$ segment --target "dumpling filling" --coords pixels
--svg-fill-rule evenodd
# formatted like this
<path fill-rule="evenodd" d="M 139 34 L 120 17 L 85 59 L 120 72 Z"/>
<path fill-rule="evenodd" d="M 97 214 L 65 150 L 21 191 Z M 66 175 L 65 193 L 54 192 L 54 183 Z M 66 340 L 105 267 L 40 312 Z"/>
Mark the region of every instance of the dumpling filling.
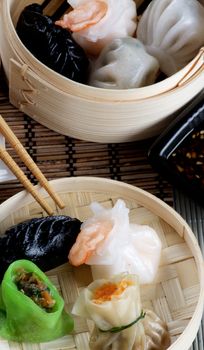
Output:
<path fill-rule="evenodd" d="M 99 1 L 89 1 L 88 3 L 84 3 L 79 6 L 74 10 L 64 15 L 63 19 L 55 22 L 57 23 L 54 24 L 61 26 L 62 28 L 66 28 L 71 30 L 72 32 L 76 32 L 89 27 L 99 22 L 105 15 L 107 11 L 108 7 L 106 3 L 107 2 Z"/>
<path fill-rule="evenodd" d="M 47 312 L 51 312 L 56 302 L 53 298 L 51 294 L 50 290 L 47 285 L 40 280 L 37 276 L 37 275 L 32 272 L 27 272 L 27 271 L 23 269 L 19 269 L 15 278 L 15 282 L 19 291 L 20 291 L 27 296 L 33 300 L 36 304 L 42 308 Z"/>
<path fill-rule="evenodd" d="M 133 285 L 133 281 L 123 279 L 117 283 L 112 283 L 110 282 L 103 285 L 96 289 L 93 294 L 93 298 L 92 301 L 96 304 L 101 304 L 107 301 L 111 301 L 114 298 L 120 297 L 121 295 L 127 288 L 128 287 Z"/>

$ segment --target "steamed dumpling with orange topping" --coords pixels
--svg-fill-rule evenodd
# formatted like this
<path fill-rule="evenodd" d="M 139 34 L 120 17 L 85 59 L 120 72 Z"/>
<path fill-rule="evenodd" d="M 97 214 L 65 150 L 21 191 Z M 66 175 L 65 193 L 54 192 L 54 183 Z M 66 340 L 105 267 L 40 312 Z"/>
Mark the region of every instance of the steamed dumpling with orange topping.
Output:
<path fill-rule="evenodd" d="M 102 279 L 94 281 L 87 287 L 82 290 L 73 307 L 72 313 L 78 316 L 86 318 L 94 321 L 95 326 L 90 338 L 89 346 L 91 350 L 152 350 L 166 350 L 170 345 L 170 336 L 166 324 L 151 310 L 142 310 L 139 282 L 137 276 L 126 273 L 122 273 L 109 279 Z"/>
<path fill-rule="evenodd" d="M 132 350 L 134 345 L 136 349 L 144 349 L 145 338 L 143 323 L 140 321 L 145 317 L 141 309 L 140 294 L 140 290 L 137 275 L 121 274 L 108 280 L 104 279 L 95 281 L 82 291 L 76 301 L 72 310 L 73 314 L 93 320 L 95 324 L 95 328 L 91 336 L 89 345 L 91 350 L 103 350 L 107 349 L 124 350 Z M 131 322 L 135 322 L 133 325 L 123 330 L 121 327 L 128 326 Z M 116 332 L 111 332 L 114 326 L 119 330 Z"/>
<path fill-rule="evenodd" d="M 124 272 L 128 272 L 139 276 L 140 284 L 151 283 L 155 278 L 160 260 L 161 248 L 161 242 L 157 234 L 154 229 L 146 225 L 131 224 L 129 221 L 129 210 L 123 201 L 119 199 L 113 208 L 107 209 L 95 202 L 90 205 L 93 212 L 93 216 L 89 218 L 82 224 L 80 233 L 71 249 L 68 257 L 71 264 L 75 266 L 86 264 L 91 265 L 92 274 L 94 279 L 105 278 L 109 278 L 114 275 Z"/>
<path fill-rule="evenodd" d="M 55 23 L 71 31 L 74 39 L 88 54 L 95 55 L 99 54 L 103 47 L 113 40 L 115 38 L 120 38 L 134 35 L 136 28 L 136 5 L 134 1 L 135 0 L 68 0 L 68 3 L 72 6 L 73 10 L 63 16 L 63 18 Z"/>
<path fill-rule="evenodd" d="M 149 5 L 143 14 L 139 22 L 137 30 L 137 37 L 146 47 L 148 53 L 158 59 L 161 71 L 169 76 L 175 73 L 181 69 L 195 57 L 199 50 L 204 44 L 204 7 L 196 0 L 153 0 Z"/>

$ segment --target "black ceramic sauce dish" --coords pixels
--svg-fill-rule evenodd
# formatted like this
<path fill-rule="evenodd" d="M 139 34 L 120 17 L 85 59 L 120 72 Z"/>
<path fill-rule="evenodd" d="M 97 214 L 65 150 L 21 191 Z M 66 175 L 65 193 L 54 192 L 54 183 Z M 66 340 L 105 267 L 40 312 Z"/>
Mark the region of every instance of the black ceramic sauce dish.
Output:
<path fill-rule="evenodd" d="M 204 206 L 204 89 L 202 92 L 194 98 L 176 118 L 154 143 L 151 147 L 148 154 L 151 166 L 166 178 L 170 182 L 185 192 Z"/>

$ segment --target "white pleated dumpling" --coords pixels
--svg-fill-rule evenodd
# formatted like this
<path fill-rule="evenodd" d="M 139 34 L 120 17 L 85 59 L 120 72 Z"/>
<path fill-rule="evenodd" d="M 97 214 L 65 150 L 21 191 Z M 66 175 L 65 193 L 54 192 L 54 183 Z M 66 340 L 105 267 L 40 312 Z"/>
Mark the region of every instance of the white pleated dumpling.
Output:
<path fill-rule="evenodd" d="M 112 89 L 125 89 L 136 88 L 153 84 L 155 82 L 159 69 L 159 65 L 158 61 L 147 53 L 143 44 L 135 38 L 128 37 L 126 38 L 114 39 L 111 43 L 104 48 L 98 58 L 92 64 L 92 69 L 90 74 L 89 85 L 101 88 Z"/>
<path fill-rule="evenodd" d="M 164 350 L 168 349 L 171 344 L 170 335 L 166 324 L 151 310 L 145 310 L 145 317 L 142 321 L 144 327 L 145 335 L 145 350 L 156 350 L 154 349 Z"/>
<path fill-rule="evenodd" d="M 138 25 L 137 34 L 138 39 L 141 40 L 146 47 L 148 53 L 157 58 L 159 62 L 161 71 L 169 76 L 177 72 L 193 59 L 204 43 L 204 7 L 196 0 L 153 0 L 143 14 Z"/>
<path fill-rule="evenodd" d="M 68 13 L 64 15 L 63 19 L 56 22 L 59 25 L 72 31 L 73 38 L 89 55 L 98 55 L 104 46 L 110 42 L 115 38 L 125 37 L 134 35 L 136 28 L 136 13 L 137 15 L 135 0 L 68 0 L 68 2 L 74 9 Z"/>

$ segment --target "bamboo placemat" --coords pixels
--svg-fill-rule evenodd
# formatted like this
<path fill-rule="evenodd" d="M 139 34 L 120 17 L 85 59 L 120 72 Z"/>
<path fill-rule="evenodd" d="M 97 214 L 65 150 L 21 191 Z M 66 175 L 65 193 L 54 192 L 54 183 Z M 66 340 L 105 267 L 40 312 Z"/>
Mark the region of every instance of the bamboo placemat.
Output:
<path fill-rule="evenodd" d="M 1 75 L 0 77 L 0 112 L 33 159 L 47 178 L 52 179 L 74 176 L 96 176 L 109 178 L 121 181 L 138 186 L 152 193 L 162 199 L 167 203 L 172 204 L 172 188 L 162 177 L 152 170 L 147 158 L 147 152 L 153 140 L 144 141 L 120 144 L 103 144 L 81 141 L 56 133 L 39 124 L 18 110 L 9 103 L 7 88 Z M 0 184 L 0 203 L 21 190 L 23 186 L 17 181 L 13 181 L 8 183 Z M 7 144 L 7 150 L 33 183 L 35 184 L 35 180 L 31 174 L 12 149 Z"/>

